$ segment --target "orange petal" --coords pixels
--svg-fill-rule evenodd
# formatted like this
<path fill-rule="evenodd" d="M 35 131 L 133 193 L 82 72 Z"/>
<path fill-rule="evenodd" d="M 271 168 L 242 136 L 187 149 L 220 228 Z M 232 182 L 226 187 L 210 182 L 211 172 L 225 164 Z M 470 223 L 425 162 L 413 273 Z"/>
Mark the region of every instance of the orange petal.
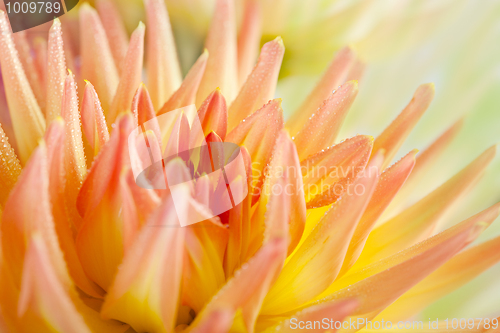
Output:
<path fill-rule="evenodd" d="M 312 306 L 303 310 L 272 327 L 267 328 L 263 333 L 269 333 L 278 331 L 288 333 L 295 332 L 299 328 L 312 332 L 320 333 L 325 331 L 325 328 L 331 328 L 327 331 L 333 333 L 337 331 L 333 323 L 337 322 L 342 322 L 344 318 L 352 313 L 358 305 L 357 300 L 345 300 L 338 302 L 334 302 Z M 314 326 L 316 322 L 321 322 L 321 327 Z M 323 322 L 325 318 L 329 319 L 327 323 Z M 310 327 L 308 326 L 308 322 L 312 323 Z"/>
<path fill-rule="evenodd" d="M 19 161 L 13 149 L 9 143 L 9 141 L 0 124 L 0 157 L 1 155 L 0 164 L 0 208 L 3 208 L 7 200 L 9 194 L 15 185 L 19 176 L 21 173 L 21 166 Z"/>
<path fill-rule="evenodd" d="M 191 330 L 190 333 L 224 333 L 228 332 L 231 327 L 233 321 L 234 313 L 231 309 L 217 309 L 206 315 L 202 321 L 198 325 L 198 326 Z"/>
<path fill-rule="evenodd" d="M 90 144 L 94 149 L 94 156 L 97 156 L 98 153 L 104 145 L 109 139 L 109 134 L 105 117 L 101 105 L 101 104 L 93 85 L 89 82 L 87 80 L 83 96 L 81 109 L 82 117 L 82 127 L 86 138 Z"/>
<path fill-rule="evenodd" d="M 237 47 L 238 65 L 238 82 L 240 87 L 245 83 L 254 66 L 256 61 L 261 38 L 261 19 L 259 2 L 254 0 L 246 0 L 245 3 L 244 12 L 240 30 L 238 37 Z"/>
<path fill-rule="evenodd" d="M 323 75 L 323 76 L 311 93 L 305 100 L 305 101 L 294 113 L 291 118 L 287 121 L 286 126 L 292 136 L 295 136 L 315 111 L 321 106 L 322 102 L 330 96 L 331 92 L 344 82 L 345 77 L 355 59 L 355 55 L 353 51 L 347 47 L 338 52 L 338 53 Z"/>
<path fill-rule="evenodd" d="M 147 49 L 147 68 L 148 86 L 155 111 L 158 110 L 168 99 L 180 85 L 182 81 L 181 73 L 177 56 L 175 43 L 173 37 L 166 6 L 163 0 L 144 0 L 148 25 L 147 38 L 148 42 Z"/>
<path fill-rule="evenodd" d="M 267 295 L 262 311 L 264 315 L 274 315 L 294 310 L 321 293 L 334 281 L 339 272 L 350 241 L 356 227 L 372 196 L 379 178 L 379 170 L 384 156 L 380 156 L 372 161 L 362 176 L 350 185 L 347 192 L 325 215 L 307 238 L 287 260 L 279 278 Z"/>
<path fill-rule="evenodd" d="M 280 99 L 276 99 L 271 101 L 245 119 L 233 130 L 228 135 L 225 141 L 234 143 L 245 147 L 248 151 L 251 157 L 252 163 L 252 172 L 254 185 L 252 183 L 254 202 L 258 198 L 261 186 L 265 177 L 262 172 L 270 160 L 272 151 L 280 130 L 283 128 L 283 113 Z"/>
<path fill-rule="evenodd" d="M 291 253 L 297 245 L 303 233 L 306 217 L 306 206 L 304 198 L 302 177 L 300 173 L 300 164 L 295 146 L 286 131 L 282 130 L 278 138 L 274 149 L 273 156 L 262 188 L 262 192 L 259 201 L 259 206 L 253 218 L 260 219 L 260 224 L 265 225 L 265 238 L 284 237 L 283 232 L 290 233 L 290 242 L 288 252 Z"/>
<path fill-rule="evenodd" d="M 126 65 L 124 65 L 124 60 L 127 53 L 128 45 L 128 36 L 124 24 L 116 7 L 112 0 L 100 0 L 96 2 L 96 7 L 106 34 L 114 61 L 119 73 L 121 74 Z"/>
<path fill-rule="evenodd" d="M 381 176 L 371 200 L 357 226 L 349 245 L 343 264 L 341 271 L 338 275 L 342 275 L 351 267 L 352 267 L 358 258 L 371 231 L 376 222 L 381 215 L 402 186 L 412 171 L 415 164 L 415 156 L 418 151 L 414 149 L 399 161 L 384 171 Z"/>
<path fill-rule="evenodd" d="M 205 70 L 205 69 L 209 55 L 206 49 L 204 51 L 193 65 L 184 79 L 181 85 L 177 90 L 163 106 L 158 112 L 157 115 L 163 114 L 167 112 L 175 110 L 182 107 L 188 106 L 195 103 L 196 94 Z"/>
<path fill-rule="evenodd" d="M 141 332 L 173 332 L 176 319 L 176 315 L 181 282 L 183 249 L 185 229 L 181 227 L 177 218 L 176 209 L 188 209 L 187 203 L 183 208 L 175 206 L 171 198 L 161 205 L 142 230 L 137 240 L 125 258 L 109 290 L 101 311 L 103 318 L 111 318 L 126 322 L 135 330 Z"/>
<path fill-rule="evenodd" d="M 333 144 L 339 132 L 344 119 L 357 94 L 358 90 L 357 81 L 349 81 L 332 93 L 315 112 L 298 132 L 295 137 L 294 141 L 297 147 L 300 159 L 302 160 Z"/>
<path fill-rule="evenodd" d="M 245 118 L 257 110 L 274 97 L 278 77 L 285 49 L 281 38 L 277 37 L 276 39 L 265 44 L 262 48 L 257 64 L 243 85 L 238 95 L 229 108 L 229 113 L 228 126 L 230 130 L 236 126 Z"/>
<path fill-rule="evenodd" d="M 457 289 L 500 261 L 500 237 L 498 237 L 464 251 L 458 254 L 407 292 L 394 303 L 379 315 L 387 320 L 409 318 L 435 301 Z"/>
<path fill-rule="evenodd" d="M 204 134 L 207 135 L 213 131 L 223 140 L 225 139 L 227 130 L 227 108 L 225 99 L 223 95 L 221 94 L 220 89 L 217 89 L 209 95 L 202 104 L 198 111 L 198 116 L 202 126 Z"/>
<path fill-rule="evenodd" d="M 362 78 L 366 68 L 366 64 L 364 63 L 363 63 L 359 58 L 355 60 L 346 76 L 346 81 L 355 80 L 360 81 Z"/>
<path fill-rule="evenodd" d="M 304 193 L 307 204 L 307 208 L 316 208 L 324 206 L 336 201 L 344 192 L 349 184 L 353 182 L 360 171 L 364 169 L 369 158 L 373 143 L 373 138 L 369 136 L 364 136 L 360 135 L 346 140 L 336 145 L 326 149 L 300 162 L 304 185 Z"/>
<path fill-rule="evenodd" d="M 117 116 L 120 112 L 125 112 L 130 111 L 134 95 L 141 82 L 144 48 L 144 42 L 145 26 L 141 21 L 132 35 L 129 46 L 123 65 L 123 72 L 115 95 L 107 119 L 110 124 L 114 122 Z"/>
<path fill-rule="evenodd" d="M 10 27 L 4 12 L 0 10 L 0 65 L 2 69 L 2 75 L 10 113 L 19 152 L 19 157 L 23 165 L 24 165 L 42 137 L 45 129 L 45 122 L 40 108 L 36 100 L 27 78 L 24 72 L 17 52 L 15 48 Z"/>
<path fill-rule="evenodd" d="M 236 95 L 237 83 L 237 70 L 236 39 L 236 27 L 233 1 L 227 0 L 217 0 L 212 21 L 206 40 L 205 46 L 210 55 L 206 67 L 196 98 L 196 104 L 198 108 L 210 93 L 219 87 L 230 104 Z"/>
<path fill-rule="evenodd" d="M 49 32 L 47 73 L 48 73 L 46 89 L 47 101 L 45 114 L 47 123 L 49 123 L 57 117 L 61 115 L 62 98 L 64 89 L 64 83 L 67 75 L 66 66 L 66 62 L 64 52 L 64 45 L 62 36 L 61 21 L 56 17 Z"/>
<path fill-rule="evenodd" d="M 81 74 L 83 78 L 93 83 L 101 101 L 106 116 L 110 110 L 112 100 L 118 86 L 119 80 L 118 72 L 114 62 L 109 43 L 104 29 L 97 13 L 91 6 L 85 3 L 79 8 L 80 24 L 81 44 L 80 48 L 82 61 Z"/>
<path fill-rule="evenodd" d="M 430 104 L 434 96 L 434 84 L 430 83 L 419 86 L 410 102 L 398 116 L 375 140 L 372 155 L 376 154 L 379 150 L 384 149 L 385 153 L 385 161 L 383 166 L 384 168 L 388 166 L 402 144 Z"/>
<path fill-rule="evenodd" d="M 387 222 L 376 228 L 370 233 L 362 253 L 357 263 L 353 268 L 360 269 L 364 266 L 375 261 L 389 256 L 430 236 L 437 224 L 446 212 L 473 186 L 482 175 L 485 169 L 495 155 L 496 150 L 495 146 L 486 151 L 469 165 L 431 193 Z"/>
<path fill-rule="evenodd" d="M 66 178 L 65 188 L 66 198 L 69 204 L 70 214 L 77 216 L 76 206 L 76 202 L 79 191 L 85 177 L 87 171 L 85 154 L 83 145 L 77 94 L 76 87 L 72 73 L 70 72 L 65 81 L 61 110 L 65 125 L 66 130 L 65 139 L 65 153 L 64 158 Z M 79 228 L 80 224 L 75 226 Z"/>
<path fill-rule="evenodd" d="M 491 222 L 497 218 L 500 212 L 500 204 L 497 204 L 449 229 L 407 249 L 375 263 L 360 271 L 345 276 L 333 284 L 330 288 L 316 299 L 321 302 L 357 297 L 361 301 L 361 305 L 354 314 L 359 315 L 370 313 L 378 313 L 452 257 L 463 248 L 474 240 Z"/>
<path fill-rule="evenodd" d="M 142 83 L 137 90 L 133 99 L 132 104 L 132 112 L 137 119 L 139 126 L 143 126 L 142 125 L 155 117 L 155 112 L 147 87 Z"/>
<path fill-rule="evenodd" d="M 48 45 L 47 40 L 43 37 L 35 37 L 32 42 L 33 44 L 33 48 L 34 58 L 36 70 L 40 79 L 41 84 L 42 88 L 46 86 L 47 79 L 48 49 Z M 42 90 L 43 97 L 46 104 L 46 91 Z"/>

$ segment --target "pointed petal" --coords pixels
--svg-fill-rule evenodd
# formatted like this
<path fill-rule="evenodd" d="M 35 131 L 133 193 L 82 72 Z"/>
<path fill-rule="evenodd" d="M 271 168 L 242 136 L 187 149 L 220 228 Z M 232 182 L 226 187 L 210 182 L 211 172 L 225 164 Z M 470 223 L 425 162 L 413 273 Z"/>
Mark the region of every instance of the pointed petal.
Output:
<path fill-rule="evenodd" d="M 500 204 L 497 204 L 449 229 L 390 257 L 379 261 L 360 271 L 345 276 L 336 282 L 324 293 L 317 298 L 319 303 L 335 300 L 356 297 L 361 301 L 361 305 L 354 314 L 359 315 L 370 313 L 378 313 L 419 282 L 434 271 L 480 235 L 498 216 L 500 212 Z"/>
<path fill-rule="evenodd" d="M 166 7 L 164 1 L 160 0 L 144 0 L 146 12 L 148 28 L 147 35 L 147 68 L 148 86 L 155 111 L 158 110 L 181 84 L 182 80 L 175 44 Z"/>
<path fill-rule="evenodd" d="M 243 85 L 241 90 L 229 109 L 229 113 L 228 126 L 230 130 L 237 126 L 242 120 L 257 110 L 274 97 L 275 90 L 282 61 L 285 50 L 282 39 L 278 36 L 276 39 L 265 44 L 262 48 L 257 64 Z"/>
<path fill-rule="evenodd" d="M 124 60 L 127 53 L 128 45 L 128 36 L 124 24 L 116 7 L 112 0 L 100 0 L 95 3 L 108 40 L 115 64 L 118 70 L 119 74 L 121 74 L 123 69 L 125 69 Z"/>
<path fill-rule="evenodd" d="M 355 59 L 355 55 L 353 51 L 346 47 L 338 52 L 338 53 L 323 75 L 323 76 L 319 82 L 305 101 L 294 113 L 291 118 L 287 121 L 286 126 L 292 136 L 295 136 L 309 118 L 317 109 L 325 99 L 327 99 L 331 92 L 344 82 L 344 79 Z"/>
<path fill-rule="evenodd" d="M 111 124 L 116 120 L 117 115 L 121 112 L 125 112 L 130 111 L 134 95 L 141 82 L 141 78 L 143 62 L 144 48 L 144 41 L 145 27 L 141 21 L 132 35 L 129 46 L 123 65 L 123 72 L 115 95 L 112 104 L 111 108 L 108 113 L 107 121 Z"/>
<path fill-rule="evenodd" d="M 45 111 L 46 119 L 48 124 L 57 117 L 61 115 L 62 98 L 64 89 L 64 83 L 67 75 L 66 66 L 66 61 L 64 51 L 64 45 L 62 36 L 61 21 L 56 17 L 49 32 L 48 49 L 48 60 L 46 93 L 47 97 L 46 112 Z"/>
<path fill-rule="evenodd" d="M 94 158 L 109 139 L 109 134 L 105 117 L 100 101 L 94 88 L 90 82 L 86 81 L 86 84 L 83 96 L 81 109 L 82 117 L 82 127 L 86 138 L 94 150 Z"/>
<path fill-rule="evenodd" d="M 212 91 L 219 87 L 229 103 L 231 103 L 236 95 L 237 83 L 237 76 L 236 31 L 235 15 L 233 1 L 229 0 L 217 0 L 211 25 L 206 40 L 205 46 L 210 55 L 206 67 L 196 98 L 196 104 L 198 108 L 201 104 Z"/>
<path fill-rule="evenodd" d="M 344 119 L 357 94 L 358 90 L 357 81 L 349 81 L 343 85 L 328 97 L 303 126 L 296 135 L 294 141 L 297 147 L 300 159 L 302 160 L 333 144 L 339 132 Z"/>
<path fill-rule="evenodd" d="M 141 332 L 173 332 L 176 318 L 177 307 L 180 290 L 185 229 L 180 227 L 176 210 L 181 207 L 174 206 L 173 200 L 169 199 L 160 206 L 143 229 L 130 252 L 126 255 L 106 298 L 101 311 L 103 317 L 115 319 L 129 323 L 134 330 Z M 187 205 L 180 209 L 188 209 Z"/>
<path fill-rule="evenodd" d="M 384 149 L 385 153 L 385 161 L 383 167 L 387 167 L 408 135 L 429 106 L 434 96 L 434 84 L 430 83 L 419 86 L 410 102 L 398 116 L 375 140 L 372 155 L 376 154 L 379 150 Z"/>
<path fill-rule="evenodd" d="M 382 173 L 374 193 L 356 229 L 350 242 L 348 250 L 345 257 L 341 271 L 338 275 L 342 275 L 351 267 L 352 267 L 358 258 L 371 231 L 378 219 L 402 186 L 412 171 L 415 164 L 415 156 L 418 151 L 414 150 Z"/>
<path fill-rule="evenodd" d="M 195 103 L 196 95 L 202 78 L 204 73 L 209 55 L 206 49 L 204 51 L 193 65 L 184 79 L 180 87 L 169 99 L 158 112 L 157 115 L 160 115 Z"/>
<path fill-rule="evenodd" d="M 138 125 L 141 126 L 145 123 L 154 118 L 155 114 L 154 108 L 147 88 L 144 84 L 140 84 L 140 85 L 135 94 L 132 103 L 132 112 L 134 116 L 138 119 Z"/>
<path fill-rule="evenodd" d="M 36 100 L 21 64 L 17 51 L 15 48 L 10 29 L 5 13 L 1 10 L 0 15 L 0 62 L 6 95 L 19 153 L 20 162 L 24 165 L 42 137 L 45 129 L 45 122 L 40 108 Z"/>
<path fill-rule="evenodd" d="M 446 212 L 473 186 L 482 175 L 484 170 L 491 161 L 495 155 L 496 150 L 495 146 L 487 150 L 469 165 L 431 193 L 395 217 L 376 228 L 370 233 L 362 253 L 356 264 L 354 269 L 360 269 L 364 266 L 375 261 L 389 256 L 430 236 L 437 224 Z"/>
<path fill-rule="evenodd" d="M 233 130 L 228 135 L 225 141 L 234 143 L 245 147 L 250 154 L 252 162 L 253 188 L 253 193 L 254 201 L 258 198 L 261 186 L 265 177 L 262 172 L 270 160 L 272 151 L 277 138 L 280 131 L 283 127 L 283 113 L 280 99 L 276 99 L 271 101 L 245 119 Z"/>
<path fill-rule="evenodd" d="M 14 187 L 21 172 L 21 166 L 19 161 L 13 149 L 9 143 L 9 141 L 0 124 L 0 193 L 0 208 L 3 208 L 7 200 L 9 194 Z"/>
<path fill-rule="evenodd" d="M 221 94 L 220 89 L 217 89 L 209 95 L 202 104 L 198 111 L 198 117 L 200 121 L 205 135 L 207 135 L 213 131 L 223 140 L 225 139 L 227 130 L 227 108 L 225 99 L 223 95 Z"/>
<path fill-rule="evenodd" d="M 109 43 L 104 29 L 97 13 L 91 6 L 85 3 L 79 8 L 80 22 L 81 46 L 80 45 L 82 62 L 81 73 L 84 79 L 92 82 L 101 101 L 106 116 L 110 110 L 112 100 L 118 86 L 119 81 L 118 72 L 114 62 Z"/>
<path fill-rule="evenodd" d="M 373 143 L 373 137 L 360 135 L 346 140 L 339 144 L 324 150 L 300 162 L 304 185 L 304 193 L 307 204 L 307 208 L 316 208 L 328 205 L 336 201 L 344 192 L 349 184 L 355 180 L 359 172 L 364 169 L 369 158 Z"/>
<path fill-rule="evenodd" d="M 251 73 L 256 61 L 261 37 L 261 19 L 259 2 L 254 0 L 245 0 L 243 19 L 238 37 L 237 47 L 238 65 L 238 79 L 239 87 L 242 87 L 250 73 Z"/>
<path fill-rule="evenodd" d="M 379 178 L 379 170 L 384 156 L 380 156 L 372 161 L 362 176 L 349 186 L 347 194 L 330 209 L 304 242 L 287 261 L 278 279 L 268 294 L 261 313 L 267 315 L 284 313 L 298 308 L 303 304 L 318 295 L 334 281 L 339 272 L 351 238 L 356 227 L 372 196 Z"/>

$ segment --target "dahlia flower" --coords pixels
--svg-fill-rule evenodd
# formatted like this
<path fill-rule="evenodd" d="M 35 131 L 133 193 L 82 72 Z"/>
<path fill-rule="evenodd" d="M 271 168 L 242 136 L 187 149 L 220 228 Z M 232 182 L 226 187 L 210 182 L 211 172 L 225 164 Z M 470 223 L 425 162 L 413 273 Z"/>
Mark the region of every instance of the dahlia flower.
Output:
<path fill-rule="evenodd" d="M 465 284 L 500 260 L 500 237 L 468 247 L 500 214 L 500 204 L 493 205 L 437 233 L 447 214 L 477 182 L 495 155 L 495 146 L 477 155 L 464 169 L 407 208 L 402 203 L 416 184 L 427 180 L 429 167 L 459 132 L 461 120 L 450 127 L 420 154 L 415 148 L 394 163 L 395 155 L 434 97 L 434 84 L 419 85 L 407 106 L 376 138 L 364 134 L 338 140 L 340 128 L 357 94 L 363 66 L 353 50 L 344 47 L 335 56 L 314 89 L 291 117 L 285 121 L 280 99 L 273 99 L 285 49 L 283 40 L 278 36 L 263 45 L 257 60 L 254 56 L 260 40 L 258 16 L 249 0 L 238 35 L 232 0 L 218 0 L 203 51 L 183 79 L 166 7 L 162 0 L 144 0 L 146 18 L 128 38 L 116 7 L 108 0 L 99 0 L 95 9 L 85 3 L 78 8 L 78 20 L 54 21 L 46 38 L 38 39 L 33 48 L 25 33 L 12 34 L 5 13 L 0 13 L 0 63 L 4 90 L 1 95 L 0 162 L 0 332 L 255 332 L 294 331 L 293 323 L 318 321 L 401 320 L 412 317 L 437 299 Z M 472 331 L 498 333 L 498 317 L 473 323 Z M 382 214 L 399 202 L 400 212 L 386 220 Z M 215 174 L 216 165 L 225 170 L 215 177 L 201 168 L 208 165 Z M 195 217 L 197 223 L 183 226 L 181 217 Z M 215 211 L 225 199 L 232 207 L 222 212 Z M 147 169 L 154 162 L 160 165 L 160 171 Z M 230 172 L 227 165 L 233 161 L 240 161 Z M 196 150 L 202 142 L 209 150 Z M 163 188 L 154 181 L 165 180 Z"/>

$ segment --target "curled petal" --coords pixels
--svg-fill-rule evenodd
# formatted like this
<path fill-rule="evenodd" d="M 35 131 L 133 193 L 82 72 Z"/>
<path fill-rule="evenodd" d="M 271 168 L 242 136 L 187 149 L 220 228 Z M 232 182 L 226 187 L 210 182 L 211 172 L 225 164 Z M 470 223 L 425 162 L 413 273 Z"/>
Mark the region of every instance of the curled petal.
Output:
<path fill-rule="evenodd" d="M 210 55 L 206 67 L 196 98 L 196 105 L 200 106 L 207 96 L 218 87 L 219 87 L 229 103 L 232 102 L 237 92 L 237 75 L 236 34 L 236 27 L 233 1 L 229 0 L 217 0 L 214 13 L 205 46 Z"/>
<path fill-rule="evenodd" d="M 434 84 L 430 83 L 419 86 L 410 102 L 398 116 L 375 140 L 373 149 L 372 156 L 382 149 L 385 151 L 385 161 L 383 166 L 384 168 L 388 166 L 402 144 L 418 121 L 429 106 L 434 96 L 435 91 Z"/>
<path fill-rule="evenodd" d="M 261 18 L 259 2 L 254 0 L 246 0 L 245 3 L 244 14 L 238 38 L 237 48 L 238 64 L 238 82 L 240 87 L 244 84 L 248 76 L 251 72 L 256 60 L 261 37 Z"/>
<path fill-rule="evenodd" d="M 358 90 L 357 81 L 349 81 L 339 88 L 327 98 L 309 119 L 296 135 L 294 141 L 297 147 L 300 159 L 302 160 L 319 151 L 333 144 L 340 129 L 344 119 L 357 94 Z"/>
<path fill-rule="evenodd" d="M 49 32 L 48 51 L 46 97 L 47 101 L 45 114 L 47 123 L 49 123 L 57 117 L 61 115 L 62 98 L 64 89 L 64 85 L 67 74 L 66 67 L 66 61 L 64 53 L 64 45 L 62 36 L 61 21 L 56 17 Z"/>
<path fill-rule="evenodd" d="M 144 42 L 145 26 L 141 21 L 132 35 L 129 46 L 123 65 L 124 70 L 110 109 L 108 113 L 108 122 L 113 124 L 119 112 L 125 112 L 130 111 L 134 95 L 141 82 L 144 48 Z"/>
<path fill-rule="evenodd" d="M 89 82 L 87 80 L 83 96 L 81 109 L 82 117 L 82 127 L 86 138 L 94 150 L 94 156 L 97 156 L 98 153 L 104 145 L 109 139 L 109 133 L 101 104 L 93 85 Z"/>
<path fill-rule="evenodd" d="M 104 29 L 97 13 L 91 6 L 85 3 L 79 9 L 80 20 L 81 48 L 82 67 L 81 72 L 83 78 L 93 83 L 102 103 L 106 115 L 109 112 L 114 95 L 118 86 L 119 80 L 118 72 L 114 62 L 109 43 Z"/>
<path fill-rule="evenodd" d="M 216 133 L 223 141 L 226 137 L 227 125 L 227 108 L 225 98 L 221 95 L 220 89 L 216 89 L 215 91 L 211 93 L 203 103 L 198 111 L 198 116 L 205 135 L 207 135 L 212 131 Z"/>
<path fill-rule="evenodd" d="M 15 135 L 21 163 L 24 165 L 42 137 L 45 129 L 45 122 L 40 108 L 36 100 L 20 61 L 17 50 L 16 50 L 6 15 L 3 11 L 0 11 L 0 65 L 2 69 L 2 75 L 8 104 Z"/>
<path fill-rule="evenodd" d="M 292 136 L 295 136 L 299 131 L 307 120 L 317 109 L 325 99 L 327 99 L 331 92 L 344 82 L 344 79 L 355 59 L 355 55 L 353 51 L 346 47 L 338 52 L 338 53 L 323 75 L 323 76 L 319 82 L 305 101 L 294 113 L 292 117 L 287 121 L 286 126 Z"/>
<path fill-rule="evenodd" d="M 0 160 L 0 208 L 4 207 L 7 200 L 9 194 L 14 187 L 21 172 L 21 166 L 19 161 L 13 149 L 9 143 L 9 141 L 3 130 L 0 125 L 0 156 L 2 157 Z"/>
<path fill-rule="evenodd" d="M 245 118 L 257 110 L 263 105 L 273 98 L 285 49 L 281 38 L 277 37 L 276 39 L 265 44 L 262 48 L 260 56 L 257 64 L 250 75 L 246 80 L 241 89 L 238 95 L 229 108 L 229 113 L 228 126 L 230 130 L 236 126 Z"/>
<path fill-rule="evenodd" d="M 166 7 L 163 0 L 144 0 L 146 12 L 148 28 L 147 35 L 147 69 L 148 85 L 154 107 L 156 111 L 165 103 L 172 94 L 180 85 L 182 81 L 181 73 L 177 56 L 175 43 L 173 37 Z"/>

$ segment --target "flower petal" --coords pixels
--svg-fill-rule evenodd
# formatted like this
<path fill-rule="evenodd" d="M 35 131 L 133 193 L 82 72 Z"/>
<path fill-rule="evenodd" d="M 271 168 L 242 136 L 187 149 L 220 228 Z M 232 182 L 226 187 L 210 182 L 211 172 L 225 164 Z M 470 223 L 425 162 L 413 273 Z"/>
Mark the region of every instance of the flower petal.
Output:
<path fill-rule="evenodd" d="M 239 93 L 229 109 L 228 126 L 230 130 L 237 126 L 242 120 L 257 110 L 274 97 L 278 77 L 285 49 L 281 38 L 277 37 L 276 39 L 265 44 L 262 48 L 257 64 L 243 85 Z"/>
<path fill-rule="evenodd" d="M 223 95 L 221 94 L 220 89 L 217 89 L 209 95 L 202 104 L 198 111 L 198 117 L 201 123 L 205 136 L 213 131 L 223 140 L 225 139 L 227 130 L 227 108 L 225 99 Z"/>
<path fill-rule="evenodd" d="M 15 135 L 21 163 L 24 165 L 42 137 L 45 129 L 45 122 L 40 108 L 36 100 L 20 61 L 17 51 L 14 44 L 8 21 L 4 12 L 0 10 L 0 65 L 2 69 L 2 75 L 10 113 Z"/>
<path fill-rule="evenodd" d="M 82 127 L 87 140 L 93 148 L 93 156 L 95 157 L 104 145 L 109 139 L 109 134 L 105 117 L 101 104 L 93 85 L 88 81 L 86 81 L 86 85 L 84 90 L 81 109 L 82 117 Z"/>
<path fill-rule="evenodd" d="M 236 39 L 236 27 L 233 1 L 229 0 L 217 0 L 211 25 L 206 40 L 205 46 L 210 55 L 206 67 L 196 98 L 196 105 L 198 108 L 210 93 L 219 87 L 230 104 L 232 102 L 237 92 L 237 70 Z"/>
<path fill-rule="evenodd" d="M 300 162 L 304 185 L 304 192 L 307 204 L 307 208 L 315 208 L 325 206 L 336 201 L 344 192 L 349 184 L 353 182 L 360 171 L 364 169 L 369 158 L 373 143 L 373 137 L 360 135 L 346 140 Z"/>
<path fill-rule="evenodd" d="M 16 183 L 21 172 L 21 166 L 19 161 L 13 149 L 9 143 L 9 141 L 0 124 L 0 156 L 2 157 L 0 160 L 0 208 L 3 208 L 7 200 L 9 194 L 14 187 Z"/>
<path fill-rule="evenodd" d="M 116 120 L 117 115 L 121 112 L 125 112 L 130 111 L 134 95 L 141 82 L 144 50 L 144 42 L 145 26 L 141 21 L 138 27 L 136 28 L 131 37 L 129 47 L 123 63 L 123 72 L 115 95 L 110 109 L 108 113 L 107 121 L 111 124 Z"/>
<path fill-rule="evenodd" d="M 326 99 L 330 96 L 331 92 L 344 82 L 345 77 L 355 59 L 355 55 L 353 51 L 347 47 L 341 50 L 340 50 L 323 75 L 321 79 L 310 94 L 305 100 L 303 104 L 294 112 L 291 118 L 287 121 L 286 126 L 292 136 L 295 136 L 311 116 L 323 102 Z"/>
<path fill-rule="evenodd" d="M 256 61 L 261 37 L 261 19 L 259 2 L 254 0 L 246 0 L 245 4 L 243 17 L 238 37 L 237 47 L 238 65 L 238 82 L 240 87 L 244 84 L 252 70 Z"/>
<path fill-rule="evenodd" d="M 108 39 L 115 64 L 118 70 L 119 74 L 121 74 L 126 65 L 124 65 L 124 60 L 127 53 L 128 45 L 128 36 L 124 24 L 116 7 L 112 0 L 100 0 L 96 2 L 97 10 Z"/>
<path fill-rule="evenodd" d="M 339 132 L 344 119 L 357 94 L 358 90 L 357 81 L 350 81 L 344 84 L 328 97 L 311 116 L 301 129 L 297 133 L 294 140 L 299 154 L 299 158 L 302 160 L 333 144 Z"/>
<path fill-rule="evenodd" d="M 114 62 L 109 43 L 104 29 L 97 13 L 89 4 L 85 3 L 79 8 L 81 43 L 81 57 L 82 61 L 81 74 L 83 78 L 93 83 L 101 101 L 106 116 L 110 110 L 112 101 L 119 83 L 118 71 Z"/>
<path fill-rule="evenodd" d="M 192 333 L 223 333 L 228 332 L 232 324 L 234 315 L 234 311 L 227 309 L 219 309 L 217 310 L 213 310 L 211 313 L 207 314 L 197 327 L 190 331 Z"/>
<path fill-rule="evenodd" d="M 469 165 L 431 193 L 395 217 L 376 228 L 370 233 L 360 257 L 353 268 L 353 270 L 358 270 L 370 263 L 389 256 L 430 236 L 439 221 L 458 199 L 472 187 L 482 175 L 486 167 L 491 161 L 495 155 L 496 149 L 494 145 L 493 147 L 487 150 Z"/>
<path fill-rule="evenodd" d="M 338 275 L 342 275 L 351 267 L 352 267 L 358 258 L 371 231 L 378 219 L 410 175 L 415 164 L 415 156 L 418 151 L 414 149 L 399 161 L 384 171 L 381 175 L 374 193 L 360 221 L 357 226 L 349 245 L 343 264 L 341 271 Z"/>
<path fill-rule="evenodd" d="M 148 86 L 155 111 L 158 110 L 168 99 L 180 85 L 182 81 L 181 73 L 176 51 L 176 48 L 165 3 L 161 0 L 144 0 L 146 11 L 148 28 L 147 35 L 147 70 Z"/>
<path fill-rule="evenodd" d="M 349 186 L 347 194 L 330 209 L 307 238 L 288 259 L 278 279 L 267 295 L 262 311 L 262 315 L 276 315 L 294 310 L 321 293 L 335 280 L 341 268 L 344 257 L 348 248 L 349 242 L 356 227 L 372 196 L 379 178 L 379 169 L 383 160 L 383 155 L 373 160 L 367 168 L 363 176 L 359 178 Z M 364 190 L 359 194 L 359 188 Z"/>
<path fill-rule="evenodd" d="M 188 106 L 195 103 L 196 95 L 202 78 L 204 73 L 209 55 L 207 50 L 205 49 L 198 59 L 193 65 L 184 79 L 181 85 L 177 90 L 162 107 L 157 114 L 158 116 L 167 112 L 175 110 L 182 107 Z"/>
<path fill-rule="evenodd" d="M 434 96 L 434 84 L 430 83 L 419 86 L 410 102 L 398 116 L 375 140 L 372 155 L 373 157 L 379 150 L 384 149 L 385 153 L 385 161 L 383 166 L 384 168 L 388 166 L 402 144 L 430 104 Z"/>
<path fill-rule="evenodd" d="M 61 21 L 56 17 L 49 32 L 48 49 L 47 75 L 46 96 L 47 101 L 46 106 L 45 116 L 47 124 L 56 118 L 61 115 L 62 98 L 64 89 L 64 83 L 67 75 L 65 55 L 64 54 L 64 45 L 62 36 Z"/>

